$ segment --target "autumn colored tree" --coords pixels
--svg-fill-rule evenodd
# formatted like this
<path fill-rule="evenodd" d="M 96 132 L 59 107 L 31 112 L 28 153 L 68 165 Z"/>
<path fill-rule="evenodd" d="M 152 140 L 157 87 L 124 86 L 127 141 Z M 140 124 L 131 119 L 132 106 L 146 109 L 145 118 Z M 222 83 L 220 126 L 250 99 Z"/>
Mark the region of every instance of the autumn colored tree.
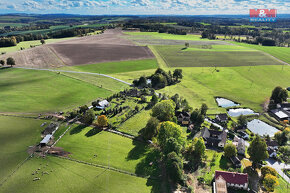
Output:
<path fill-rule="evenodd" d="M 103 127 L 109 126 L 108 125 L 108 118 L 104 115 L 100 115 L 99 117 L 98 115 L 97 122 L 98 126 Z"/>
<path fill-rule="evenodd" d="M 268 174 L 264 177 L 263 184 L 264 188 L 269 192 L 274 192 L 275 187 L 278 185 L 279 185 L 279 183 L 277 177 L 270 174 Z"/>

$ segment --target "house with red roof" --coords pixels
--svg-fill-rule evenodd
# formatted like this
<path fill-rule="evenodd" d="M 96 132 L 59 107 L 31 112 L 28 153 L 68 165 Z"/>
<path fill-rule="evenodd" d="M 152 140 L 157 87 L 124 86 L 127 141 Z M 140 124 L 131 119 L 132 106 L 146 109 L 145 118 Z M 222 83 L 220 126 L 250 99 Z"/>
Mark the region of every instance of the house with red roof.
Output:
<path fill-rule="evenodd" d="M 215 175 L 214 192 L 217 193 L 227 193 L 227 188 L 231 187 L 232 188 L 248 190 L 248 174 L 232 172 L 220 171 L 215 171 Z"/>

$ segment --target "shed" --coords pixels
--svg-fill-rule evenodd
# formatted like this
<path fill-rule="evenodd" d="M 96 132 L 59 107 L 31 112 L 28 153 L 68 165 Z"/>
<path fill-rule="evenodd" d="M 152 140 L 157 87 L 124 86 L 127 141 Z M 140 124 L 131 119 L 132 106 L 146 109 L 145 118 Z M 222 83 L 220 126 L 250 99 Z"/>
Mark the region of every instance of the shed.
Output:
<path fill-rule="evenodd" d="M 40 143 L 41 146 L 43 146 L 47 145 L 52 137 L 53 136 L 49 134 L 45 136 Z"/>

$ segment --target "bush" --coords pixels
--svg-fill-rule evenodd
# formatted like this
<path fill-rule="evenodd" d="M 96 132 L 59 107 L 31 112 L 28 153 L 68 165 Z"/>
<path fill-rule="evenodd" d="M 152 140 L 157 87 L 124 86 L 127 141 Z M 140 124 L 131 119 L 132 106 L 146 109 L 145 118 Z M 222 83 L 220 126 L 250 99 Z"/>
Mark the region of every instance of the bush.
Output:
<path fill-rule="evenodd" d="M 274 176 L 277 176 L 278 173 L 277 172 L 275 169 L 269 166 L 265 166 L 261 168 L 261 173 L 264 178 L 267 174 L 270 174 Z"/>

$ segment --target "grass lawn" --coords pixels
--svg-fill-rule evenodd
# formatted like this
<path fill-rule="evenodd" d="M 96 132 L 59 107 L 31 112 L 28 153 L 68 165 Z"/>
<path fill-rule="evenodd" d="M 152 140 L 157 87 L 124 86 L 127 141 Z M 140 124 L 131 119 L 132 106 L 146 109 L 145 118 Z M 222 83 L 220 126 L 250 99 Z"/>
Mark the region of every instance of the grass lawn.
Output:
<path fill-rule="evenodd" d="M 281 60 L 290 64 L 290 48 L 286 47 L 267 46 L 263 46 L 251 44 L 241 43 L 235 42 L 231 42 L 238 45 L 262 51 L 267 53 Z"/>
<path fill-rule="evenodd" d="M 79 105 L 87 103 L 99 97 L 104 97 L 109 96 L 112 92 L 98 87 L 94 85 L 53 72 L 18 69 L 13 69 L 4 69 L 0 70 L 1 79 L 0 80 L 1 89 L 0 96 L 2 99 L 0 103 L 0 112 L 29 112 L 33 113 L 40 112 L 44 112 L 60 110 L 64 111 L 64 110 L 73 108 Z"/>
<path fill-rule="evenodd" d="M 219 153 L 213 150 L 206 150 L 207 159 L 205 167 L 201 168 L 198 169 L 199 176 L 203 177 L 207 185 L 210 185 L 213 178 L 216 170 L 225 171 L 227 171 L 228 168 L 232 166 L 231 165 L 226 158 L 222 156 L 223 154 L 224 153 Z M 215 157 L 214 161 L 212 161 L 214 157 Z"/>
<path fill-rule="evenodd" d="M 66 67 L 60 68 L 66 70 L 71 70 L 87 72 L 99 73 L 108 74 L 112 74 L 125 72 L 138 71 L 157 68 L 158 65 L 156 60 L 154 59 L 146 59 L 142 60 L 134 60 L 126 61 L 114 62 L 110 62 L 94 64 L 82 65 Z"/>
<path fill-rule="evenodd" d="M 278 178 L 279 185 L 275 188 L 275 193 L 286 193 L 288 192 L 290 188 L 290 184 L 285 181 L 280 175 Z"/>
<path fill-rule="evenodd" d="M 147 179 L 132 176 L 83 164 L 78 163 L 54 157 L 49 156 L 44 159 L 35 157 L 26 162 L 0 189 L 0 193 L 12 193 L 21 191 L 22 193 L 43 192 L 47 193 L 64 192 L 74 192 L 78 193 L 85 192 L 102 192 L 113 193 L 118 192 L 122 193 L 151 192 L 151 187 L 155 182 L 147 184 Z M 39 167 L 39 174 L 32 175 Z M 39 181 L 32 181 L 36 177 L 40 177 Z M 48 174 L 42 174 L 42 172 L 47 172 Z"/>
<path fill-rule="evenodd" d="M 122 124 L 121 123 L 120 127 L 117 129 L 123 132 L 125 132 L 131 134 L 135 136 L 138 136 L 138 132 L 146 126 L 147 122 L 150 119 L 151 115 L 150 117 L 151 110 L 144 110 L 139 113 Z"/>
<path fill-rule="evenodd" d="M 41 120 L 38 120 L 26 118 L 21 118 L 4 116 L 0 116 L 0 163 L 1 167 L 0 174 L 0 181 L 14 170 L 18 164 L 22 162 L 29 155 L 27 152 L 29 146 L 37 144 L 41 139 L 40 135 L 43 128 L 39 126 L 45 121 Z"/>
<path fill-rule="evenodd" d="M 210 45 L 211 49 L 207 49 L 201 48 L 204 46 L 196 47 L 191 47 L 184 50 L 184 45 L 155 45 L 154 48 L 162 58 L 169 67 L 203 67 L 207 66 L 209 67 L 216 66 L 221 67 L 236 66 L 244 66 L 267 65 L 277 65 L 281 63 L 262 52 L 258 52 L 249 48 L 239 46 L 223 45 L 217 45 L 211 46 Z"/>
<path fill-rule="evenodd" d="M 76 126 L 71 129 L 59 142 L 56 146 L 63 147 L 65 151 L 73 153 L 69 156 L 76 159 L 98 164 L 109 166 L 134 173 L 137 169 L 137 165 L 144 157 L 144 156 L 149 150 L 145 145 L 127 138 L 118 135 L 103 131 L 98 131 L 90 127 Z"/>
<path fill-rule="evenodd" d="M 10 52 L 15 52 L 21 50 L 20 48 L 22 47 L 26 49 L 30 48 L 30 45 L 35 46 L 39 46 L 41 45 L 40 40 L 35 40 L 33 41 L 24 41 L 19 43 L 15 46 L 11 47 L 0 47 L 0 55 L 3 52 L 9 53 Z M 46 44 L 51 43 L 53 43 L 65 40 L 71 39 L 74 37 L 70 38 L 72 37 L 68 38 L 64 38 L 54 39 L 49 39 L 45 40 Z"/>

